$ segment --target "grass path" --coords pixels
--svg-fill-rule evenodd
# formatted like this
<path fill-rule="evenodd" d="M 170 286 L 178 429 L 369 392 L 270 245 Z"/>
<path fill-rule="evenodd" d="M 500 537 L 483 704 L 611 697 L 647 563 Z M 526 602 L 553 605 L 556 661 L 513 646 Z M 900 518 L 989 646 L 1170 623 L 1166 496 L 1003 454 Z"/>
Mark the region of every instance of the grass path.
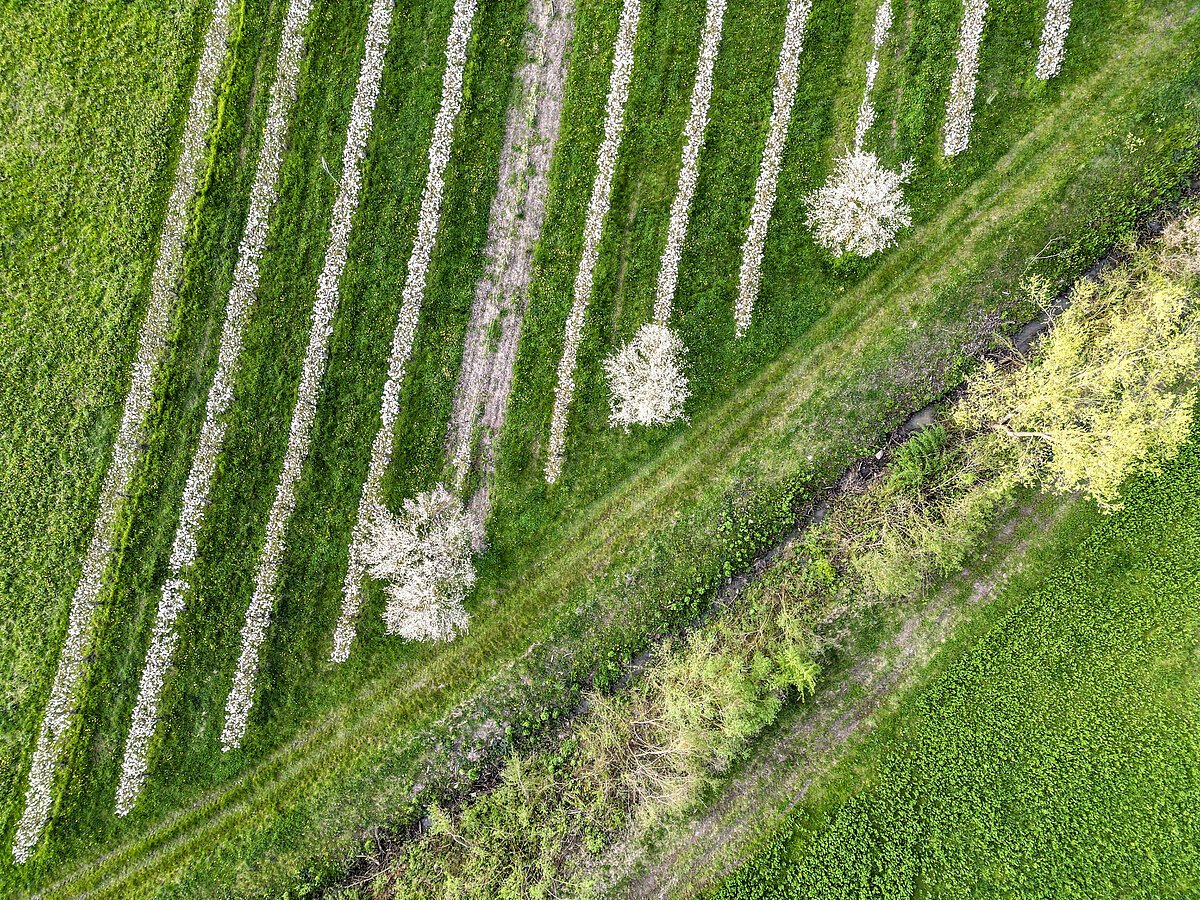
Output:
<path fill-rule="evenodd" d="M 1115 41 L 1116 52 L 1100 71 L 1068 92 L 1057 111 L 1017 144 L 1003 160 L 933 221 L 921 227 L 859 287 L 835 304 L 806 340 L 764 369 L 740 395 L 700 420 L 618 491 L 580 516 L 580 524 L 523 589 L 506 596 L 502 610 L 486 606 L 478 613 L 474 629 L 452 650 L 398 667 L 237 778 L 108 853 L 82 864 L 43 895 L 136 896 L 153 893 L 159 883 L 181 877 L 186 858 L 202 859 L 224 840 L 241 839 L 280 809 L 339 797 L 333 772 L 348 791 L 350 767 L 402 755 L 419 737 L 418 729 L 480 681 L 478 662 L 482 654 L 497 670 L 528 644 L 518 636 L 536 634 L 535 626 L 575 586 L 605 569 L 616 552 L 644 534 L 648 523 L 702 486 L 729 479 L 740 446 L 768 453 L 771 441 L 789 443 L 795 431 L 829 418 L 840 397 L 871 371 L 871 354 L 846 367 L 857 351 L 877 345 L 946 279 L 962 275 L 965 260 L 993 252 L 1033 206 L 1054 202 L 1079 161 L 1097 153 L 1112 122 L 1155 88 L 1142 75 L 1173 70 L 1196 32 L 1193 21 L 1187 27 L 1149 28 L 1137 40 Z M 811 432 L 804 439 L 813 453 L 825 453 L 836 438 Z M 1189 8 L 1179 3 L 1170 8 L 1179 20 Z"/>

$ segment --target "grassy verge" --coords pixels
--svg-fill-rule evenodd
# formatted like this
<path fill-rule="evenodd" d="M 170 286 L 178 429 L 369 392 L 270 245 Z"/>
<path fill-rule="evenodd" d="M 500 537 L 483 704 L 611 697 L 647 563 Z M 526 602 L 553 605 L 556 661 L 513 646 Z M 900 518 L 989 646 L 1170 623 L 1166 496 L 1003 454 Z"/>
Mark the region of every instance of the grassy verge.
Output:
<path fill-rule="evenodd" d="M 1200 616 L 1196 572 L 1200 449 L 1194 441 L 1162 478 L 1146 480 L 1130 492 L 1128 507 L 1077 544 L 1069 528 L 1051 536 L 1043 563 L 1009 585 L 994 604 L 956 636 L 953 646 L 939 657 L 919 688 L 882 722 L 877 732 L 804 797 L 792 818 L 712 896 L 725 898 L 812 896 L 833 897 L 1018 894 L 1033 897 L 1186 896 L 1200 880 L 1196 733 L 1200 714 L 1200 688 L 1195 667 Z"/>

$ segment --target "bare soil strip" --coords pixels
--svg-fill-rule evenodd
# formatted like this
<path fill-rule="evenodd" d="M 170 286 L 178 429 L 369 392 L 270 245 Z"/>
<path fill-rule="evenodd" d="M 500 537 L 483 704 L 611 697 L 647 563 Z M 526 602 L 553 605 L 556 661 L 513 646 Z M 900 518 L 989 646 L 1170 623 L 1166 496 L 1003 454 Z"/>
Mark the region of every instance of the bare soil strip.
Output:
<path fill-rule="evenodd" d="M 488 477 L 495 468 L 495 441 L 504 423 L 532 268 L 533 254 L 543 225 L 550 167 L 558 137 L 573 29 L 573 0 L 530 0 L 525 45 L 529 57 L 518 73 L 517 98 L 510 108 L 500 160 L 498 189 L 491 208 L 484 274 L 479 279 L 464 342 L 464 352 L 446 440 L 446 451 L 454 466 L 456 486 L 461 489 L 473 467 L 485 477 L 469 501 L 472 512 L 485 519 L 488 509 Z"/>

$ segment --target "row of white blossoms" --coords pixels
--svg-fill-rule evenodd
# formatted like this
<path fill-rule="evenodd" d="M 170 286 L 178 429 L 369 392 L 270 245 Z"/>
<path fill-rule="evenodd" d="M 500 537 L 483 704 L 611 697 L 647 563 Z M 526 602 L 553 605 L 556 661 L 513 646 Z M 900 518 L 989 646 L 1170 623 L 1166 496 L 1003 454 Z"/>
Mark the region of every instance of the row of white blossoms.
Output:
<path fill-rule="evenodd" d="M 218 100 L 218 79 L 228 51 L 233 0 L 217 0 L 206 34 L 181 139 L 181 149 L 159 241 L 146 316 L 139 332 L 137 354 L 112 455 L 100 494 L 96 519 L 70 610 L 68 627 L 31 764 L 24 810 L 16 830 L 12 851 L 17 863 L 29 859 L 49 820 L 58 770 L 84 682 L 85 659 L 93 639 L 94 622 L 105 574 L 113 558 L 116 525 L 138 460 L 146 422 L 154 395 L 155 381 L 177 306 L 187 224 L 202 174 L 202 166 Z"/>
<path fill-rule="evenodd" d="M 753 307 L 760 289 L 766 238 L 776 199 L 777 187 L 797 89 L 799 63 L 803 48 L 803 37 L 812 6 L 812 0 L 789 0 L 783 46 L 780 55 L 773 97 L 771 121 L 754 195 L 754 201 L 743 249 L 743 260 L 740 269 L 738 295 L 735 307 L 736 336 L 741 337 L 749 330 Z"/>
<path fill-rule="evenodd" d="M 988 5 L 987 0 L 964 0 L 963 15 L 956 58 L 956 67 L 952 80 L 945 118 L 943 151 L 946 156 L 955 156 L 968 148 L 973 120 L 980 54 Z M 1037 79 L 1048 80 L 1060 73 L 1065 57 L 1066 40 L 1070 27 L 1072 0 L 1048 0 L 1035 71 Z"/>
<path fill-rule="evenodd" d="M 365 47 L 343 150 L 342 175 L 332 214 L 329 241 L 313 307 L 309 339 L 306 349 L 282 467 L 267 524 L 265 541 L 256 569 L 253 592 L 244 623 L 239 657 L 227 703 L 221 739 L 224 751 L 240 746 L 252 707 L 261 648 L 276 600 L 279 569 L 284 554 L 288 526 L 295 507 L 300 476 L 310 451 L 315 416 L 327 363 L 334 318 L 340 302 L 340 282 L 345 267 L 353 220 L 361 196 L 362 166 L 381 84 L 395 0 L 374 0 L 366 28 Z"/>
<path fill-rule="evenodd" d="M 634 60 L 634 48 L 640 15 L 640 0 L 624 0 L 614 50 L 603 137 L 597 156 L 596 172 L 583 230 L 583 249 L 575 280 L 572 305 L 566 323 L 563 350 L 557 372 L 557 384 L 551 421 L 545 478 L 552 485 L 561 474 L 565 445 L 567 417 L 574 393 L 574 376 L 584 320 L 594 285 L 594 279 L 604 225 L 610 206 L 612 185 L 624 129 L 625 106 L 628 100 Z"/>
<path fill-rule="evenodd" d="M 688 228 L 708 122 L 715 64 L 720 45 L 726 4 L 725 0 L 708 0 L 689 117 L 684 130 L 685 138 L 679 179 L 670 214 L 666 244 L 660 262 L 652 322 L 641 327 L 633 339 L 604 361 L 604 366 L 612 395 L 610 423 L 628 429 L 632 424 L 649 425 L 665 424 L 683 417 L 683 406 L 690 392 L 683 370 L 684 344 L 669 324 L 678 281 L 678 272 Z"/>
<path fill-rule="evenodd" d="M 206 414 L 182 498 L 181 510 L 169 564 L 169 575 L 162 588 L 157 613 L 124 752 L 116 797 L 116 813 L 123 816 L 130 812 L 144 784 L 149 763 L 147 752 L 158 726 L 161 695 L 180 638 L 176 626 L 190 588 L 188 573 L 197 557 L 197 546 L 227 429 L 226 414 L 234 401 L 234 384 L 242 352 L 244 328 L 257 299 L 261 259 L 265 249 L 270 215 L 275 206 L 290 114 L 296 98 L 305 31 L 313 0 L 291 0 L 285 20 L 259 158 L 251 191 L 251 202 L 228 297 L 216 369 L 206 404 Z"/>
<path fill-rule="evenodd" d="M 428 271 L 439 228 L 445 175 L 452 149 L 455 123 L 461 110 L 465 59 L 477 7 L 476 0 L 456 0 L 448 43 L 440 106 L 435 122 L 416 238 L 411 252 L 381 400 L 380 426 L 374 439 L 351 540 L 341 613 L 334 634 L 331 661 L 342 662 L 348 659 L 362 597 L 363 580 L 374 559 L 373 574 L 384 581 L 389 599 L 385 615 L 387 631 L 412 640 L 446 640 L 465 630 L 468 620 L 462 600 L 475 579 L 469 551 L 473 529 L 452 495 L 441 486 L 405 504 L 403 515 L 397 517 L 387 509 L 382 494 L 382 480 L 392 460 L 395 426 L 400 414 L 400 393 L 415 338 L 426 287 Z M 381 555 L 380 547 L 386 547 L 392 556 Z M 391 563 L 378 564 L 382 558 L 389 558 Z"/>
<path fill-rule="evenodd" d="M 678 187 L 660 270 L 654 318 L 603 363 L 611 394 L 610 424 L 628 429 L 632 424 L 661 425 L 683 418 L 689 388 L 684 366 L 686 349 L 678 333 L 668 325 L 697 171 L 707 108 L 724 4 L 709 2 Z M 863 145 L 876 117 L 872 93 L 881 65 L 880 54 L 892 26 L 891 0 L 877 6 L 863 98 L 856 121 L 852 149 L 837 159 L 825 184 L 805 198 L 815 242 L 835 256 L 855 255 L 867 258 L 895 244 L 899 231 L 911 224 L 911 212 L 902 188 L 912 175 L 911 162 L 891 171 Z M 578 350 L 609 204 L 632 68 L 638 13 L 638 0 L 625 0 L 615 48 L 605 131 L 599 154 L 596 177 L 584 227 L 583 249 L 567 322 L 551 421 L 545 477 L 551 485 L 561 476 L 566 440 L 567 417 L 574 392 Z M 812 0 L 789 0 L 774 90 L 771 117 L 745 238 L 734 313 L 736 338 L 747 333 L 761 285 L 764 250 L 797 89 L 798 69 Z M 946 106 L 943 153 L 950 158 L 968 147 L 988 0 L 964 0 L 954 72 Z M 1071 0 L 1048 0 L 1036 75 L 1045 81 L 1060 72 L 1070 20 Z"/>

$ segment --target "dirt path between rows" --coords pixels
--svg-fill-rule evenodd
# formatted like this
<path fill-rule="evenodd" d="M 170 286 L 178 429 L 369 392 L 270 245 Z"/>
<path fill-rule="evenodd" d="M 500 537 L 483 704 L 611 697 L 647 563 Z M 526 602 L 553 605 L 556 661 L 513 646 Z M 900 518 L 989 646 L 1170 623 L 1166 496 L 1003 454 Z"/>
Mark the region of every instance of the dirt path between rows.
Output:
<path fill-rule="evenodd" d="M 500 157 L 498 189 L 491 208 L 484 274 L 479 279 L 464 341 L 464 351 L 446 438 L 446 452 L 453 466 L 459 490 L 473 472 L 483 477 L 467 504 L 482 521 L 489 507 L 488 481 L 495 466 L 495 442 L 504 422 L 536 245 L 544 219 L 550 167 L 558 137 L 574 22 L 574 0 L 530 0 L 525 40 L 526 62 L 518 71 L 516 97 L 509 110 L 505 138 Z"/>

